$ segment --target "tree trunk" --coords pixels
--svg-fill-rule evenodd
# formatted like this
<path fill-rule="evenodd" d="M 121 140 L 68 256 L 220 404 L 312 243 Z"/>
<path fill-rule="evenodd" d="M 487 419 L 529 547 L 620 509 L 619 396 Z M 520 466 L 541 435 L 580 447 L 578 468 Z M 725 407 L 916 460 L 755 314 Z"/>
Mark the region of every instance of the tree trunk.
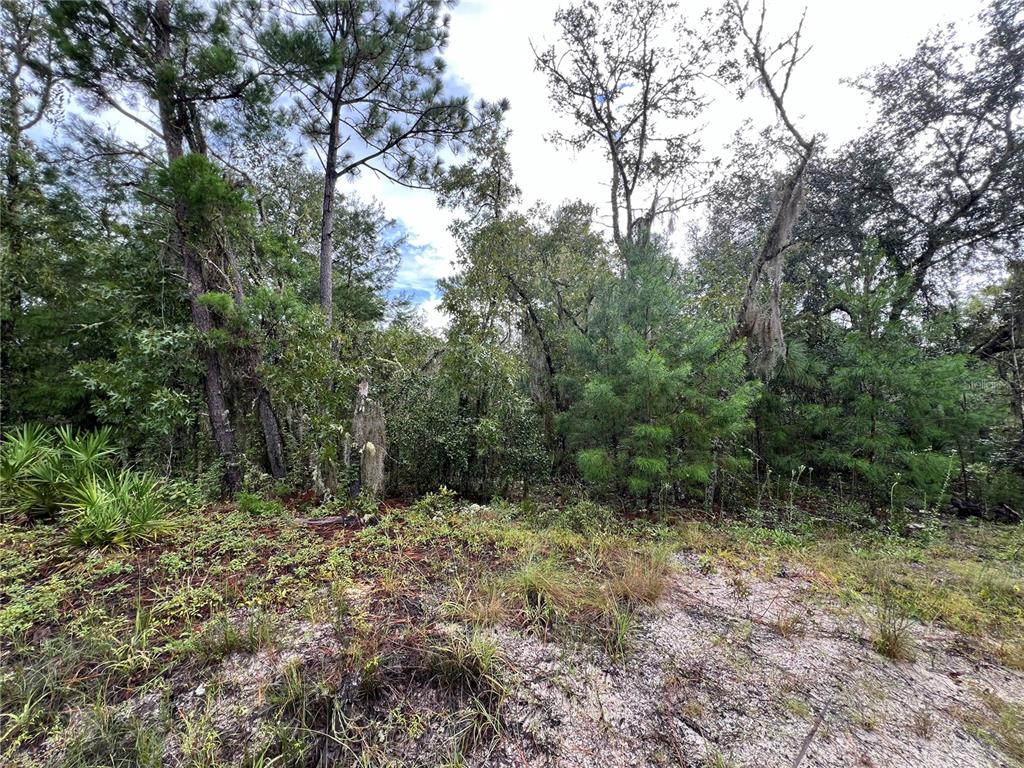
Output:
<path fill-rule="evenodd" d="M 5 167 L 6 189 L 3 226 L 7 233 L 8 250 L 4 257 L 0 277 L 6 310 L 0 320 L 0 380 L 5 397 L 0 398 L 0 415 L 7 416 L 2 410 L 5 405 L 9 407 L 12 368 L 11 353 L 15 346 L 16 322 L 21 310 L 22 231 L 19 207 L 22 192 L 21 169 L 21 134 L 19 120 L 20 92 L 15 78 L 9 86 L 10 101 L 3 108 L 7 113 L 4 118 L 8 143 Z"/>
<path fill-rule="evenodd" d="M 283 442 L 279 425 L 276 415 L 273 409 L 269 391 L 257 380 L 258 392 L 258 410 L 264 437 L 269 468 L 272 476 L 277 479 L 285 478 L 287 471 L 283 448 Z"/>
<path fill-rule="evenodd" d="M 358 491 L 366 491 L 375 496 L 382 491 L 384 477 L 384 462 L 386 454 L 386 429 L 384 411 L 380 404 L 369 398 L 369 382 L 364 380 L 359 387 L 353 421 L 353 433 L 360 458 Z"/>
<path fill-rule="evenodd" d="M 766 378 L 773 374 L 778 364 L 785 356 L 786 350 L 781 318 L 781 289 L 784 252 L 791 244 L 793 230 L 801 214 L 803 205 L 803 178 L 812 150 L 808 149 L 777 193 L 775 214 L 761 250 L 755 258 L 732 334 L 732 339 L 747 338 L 752 366 L 757 373 Z M 769 275 L 770 295 L 766 307 L 758 300 L 757 291 L 763 274 Z"/>
<path fill-rule="evenodd" d="M 334 200 L 338 177 L 337 160 L 339 144 L 340 115 L 341 111 L 340 98 L 342 82 L 341 72 L 336 72 L 332 90 L 331 109 L 328 143 L 325 159 L 324 186 L 320 240 L 319 271 L 320 302 L 328 329 L 333 328 L 333 256 Z M 335 344 L 332 340 L 332 349 Z"/>
<path fill-rule="evenodd" d="M 174 225 L 171 240 L 172 250 L 179 254 L 183 265 L 191 316 L 193 324 L 200 335 L 201 357 L 205 366 L 204 384 L 212 435 L 218 452 L 225 466 L 224 485 L 227 492 L 233 495 L 241 486 L 242 477 L 226 402 L 220 353 L 209 341 L 209 335 L 213 328 L 213 319 L 209 308 L 199 298 L 208 291 L 200 257 L 187 242 L 188 209 L 184 200 L 176 200 L 173 207 Z M 173 94 L 164 89 L 157 93 L 159 115 L 169 164 L 184 156 L 183 137 L 185 133 L 181 125 Z M 171 66 L 171 39 L 172 29 L 170 0 L 159 0 L 154 7 L 156 59 Z"/>
<path fill-rule="evenodd" d="M 282 436 L 279 421 L 273 408 L 271 396 L 263 382 L 258 370 L 261 360 L 260 349 L 255 345 L 248 345 L 252 383 L 257 392 L 257 410 L 263 433 L 268 467 L 272 476 L 277 479 L 283 478 L 287 473 Z M 222 240 L 221 245 L 231 273 L 232 293 L 236 306 L 241 307 L 244 301 L 244 292 L 240 268 L 234 250 L 229 247 L 226 240 Z"/>

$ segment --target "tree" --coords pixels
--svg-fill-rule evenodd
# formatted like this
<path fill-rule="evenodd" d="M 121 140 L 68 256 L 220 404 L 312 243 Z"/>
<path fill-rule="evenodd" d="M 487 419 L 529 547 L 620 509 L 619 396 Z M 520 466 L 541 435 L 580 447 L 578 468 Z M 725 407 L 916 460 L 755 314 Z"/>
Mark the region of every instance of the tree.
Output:
<path fill-rule="evenodd" d="M 782 322 L 781 295 L 785 253 L 792 245 L 793 231 L 803 210 L 805 175 L 815 149 L 815 138 L 806 138 L 797 128 L 786 109 L 785 100 L 794 70 L 805 54 L 801 49 L 803 18 L 794 32 L 778 44 L 767 42 L 765 28 L 766 4 L 763 0 L 756 30 L 748 28 L 749 2 L 732 1 L 728 12 L 746 44 L 744 55 L 747 66 L 755 71 L 758 84 L 770 98 L 779 121 L 784 125 L 790 139 L 787 151 L 794 156 L 791 168 L 778 185 L 773 203 L 773 215 L 751 269 L 733 331 L 733 338 L 747 338 L 749 346 L 752 368 L 762 376 L 770 377 L 786 351 Z M 759 298 L 758 291 L 764 275 L 768 281 L 768 298 L 765 302 Z"/>
<path fill-rule="evenodd" d="M 614 243 L 643 247 L 649 242 L 655 219 L 675 213 L 693 199 L 693 190 L 684 182 L 698 180 L 697 161 L 701 152 L 695 122 L 707 103 L 697 86 L 701 77 L 708 73 L 711 56 L 724 42 L 723 31 L 697 32 L 677 17 L 678 5 L 662 0 L 617 0 L 604 8 L 591 0 L 559 10 L 554 17 L 562 41 L 535 54 L 536 68 L 547 76 L 551 101 L 557 111 L 575 121 L 574 132 L 554 132 L 552 138 L 579 150 L 594 145 L 600 146 L 611 167 L 610 210 Z"/>
<path fill-rule="evenodd" d="M 443 283 L 445 294 L 443 305 L 454 321 L 448 338 L 472 337 L 516 350 L 532 373 L 530 382 L 533 398 L 543 414 L 548 444 L 555 449 L 557 467 L 564 459 L 564 442 L 555 430 L 555 418 L 567 407 L 560 383 L 572 336 L 587 333 L 588 318 L 598 284 L 611 269 L 605 243 L 593 230 L 594 209 L 581 203 L 566 203 L 552 212 L 539 205 L 526 214 L 514 210 L 521 196 L 514 181 L 507 146 L 508 132 L 500 124 L 477 129 L 468 142 L 467 160 L 448 169 L 439 184 L 440 205 L 461 210 L 466 217 L 457 219 L 450 228 L 459 242 L 459 275 Z"/>
<path fill-rule="evenodd" d="M 1014 258 L 1008 262 L 1007 277 L 1002 286 L 993 286 L 994 297 L 977 318 L 973 331 L 976 338 L 980 338 L 970 351 L 992 365 L 998 377 L 1005 383 L 1010 395 L 1011 408 L 1016 420 L 1016 439 L 1011 439 L 1006 463 L 1024 471 L 1024 261 Z"/>
<path fill-rule="evenodd" d="M 919 44 L 914 54 L 894 65 L 878 67 L 858 82 L 874 99 L 879 118 L 866 135 L 847 148 L 841 182 L 856 189 L 864 211 L 857 236 L 877 237 L 887 254 L 887 267 L 897 277 L 906 277 L 901 298 L 891 306 L 891 320 L 902 318 L 920 295 L 932 296 L 937 278 L 951 278 L 964 268 L 978 269 L 991 260 L 985 257 L 1021 240 L 1024 222 L 1024 125 L 1019 117 L 1024 104 L 1024 9 L 1014 0 L 994 0 L 979 17 L 985 32 L 971 47 L 957 41 L 953 27 L 938 31 Z"/>
<path fill-rule="evenodd" d="M 225 486 L 230 493 L 240 488 L 241 474 L 226 396 L 223 359 L 210 334 L 215 328 L 214 313 L 202 297 L 210 291 L 207 263 L 192 236 L 205 202 L 203 183 L 214 180 L 206 157 L 210 151 L 208 125 L 211 109 L 257 105 L 266 95 L 259 86 L 259 72 L 245 66 L 239 56 L 230 17 L 231 6 L 224 4 L 210 12 L 190 3 L 124 1 L 116 3 L 84 1 L 49 3 L 53 33 L 62 55 L 61 66 L 68 79 L 83 95 L 88 94 L 98 107 L 114 109 L 161 143 L 166 165 L 167 206 L 172 220 L 169 247 L 182 263 L 192 321 L 200 339 L 200 355 L 204 363 L 206 400 L 213 439 L 225 467 Z M 147 148 L 120 141 L 111 151 L 148 158 Z M 131 108 L 136 99 L 143 99 L 157 117 L 157 125 L 148 121 Z M 273 424 L 265 422 L 269 450 L 275 453 Z"/>
<path fill-rule="evenodd" d="M 263 55 L 279 69 L 295 100 L 303 132 L 312 142 L 324 167 L 320 243 L 320 302 L 329 328 L 333 322 L 333 271 L 336 189 L 339 178 L 367 170 L 403 185 L 428 186 L 439 167 L 437 149 L 467 133 L 473 125 L 467 98 L 445 94 L 443 53 L 448 41 L 447 19 L 436 0 L 406 0 L 394 7 L 379 0 L 304 1 L 284 4 L 259 35 Z"/>
<path fill-rule="evenodd" d="M 645 247 L 626 249 L 630 267 L 609 278 L 598 293 L 587 336 L 576 336 L 573 346 L 575 359 L 566 383 L 572 405 L 559 421 L 582 477 L 598 491 L 623 497 L 634 505 L 648 507 L 702 493 L 709 502 L 718 499 L 724 473 L 743 465 L 736 438 L 748 427 L 747 414 L 759 387 L 757 382 L 744 381 L 743 352 L 728 342 L 726 329 L 695 314 L 686 297 L 689 293 L 677 261 L 656 241 Z"/>
<path fill-rule="evenodd" d="M 26 239 L 30 237 L 30 228 L 25 224 L 26 206 L 30 205 L 35 180 L 27 179 L 34 164 L 33 149 L 24 134 L 44 120 L 59 114 L 62 101 L 59 79 L 52 66 L 54 53 L 52 43 L 46 32 L 46 17 L 39 3 L 19 0 L 4 0 L 0 5 L 0 19 L 5 32 L 0 38 L 0 130 L 4 150 L 3 229 L 3 264 L 0 272 L 0 380 L 11 382 L 11 355 L 16 343 L 16 326 L 22 310 L 22 292 L 29 267 L 26 252 Z M 0 414 L 10 408 L 7 386 L 0 407 Z"/>

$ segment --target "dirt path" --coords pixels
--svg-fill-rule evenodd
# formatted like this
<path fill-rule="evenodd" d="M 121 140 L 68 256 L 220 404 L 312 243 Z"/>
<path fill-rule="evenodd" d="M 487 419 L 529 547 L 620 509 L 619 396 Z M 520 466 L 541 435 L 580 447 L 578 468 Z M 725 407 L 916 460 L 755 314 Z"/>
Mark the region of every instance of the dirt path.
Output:
<path fill-rule="evenodd" d="M 616 665 L 585 649 L 567 650 L 518 634 L 502 633 L 501 643 L 523 680 L 509 710 L 509 726 L 499 747 L 479 764 L 546 766 L 794 766 L 806 743 L 800 766 L 863 766 L 921 768 L 1013 766 L 1013 760 L 996 746 L 1003 737 L 989 702 L 1024 702 L 1024 676 L 985 660 L 967 658 L 955 634 L 940 628 L 913 626 L 917 660 L 897 663 L 873 651 L 862 619 L 823 607 L 804 574 L 789 573 L 767 581 L 747 581 L 739 586 L 724 575 L 700 573 L 695 558 L 681 555 L 679 572 L 653 615 L 639 630 L 632 655 Z"/>

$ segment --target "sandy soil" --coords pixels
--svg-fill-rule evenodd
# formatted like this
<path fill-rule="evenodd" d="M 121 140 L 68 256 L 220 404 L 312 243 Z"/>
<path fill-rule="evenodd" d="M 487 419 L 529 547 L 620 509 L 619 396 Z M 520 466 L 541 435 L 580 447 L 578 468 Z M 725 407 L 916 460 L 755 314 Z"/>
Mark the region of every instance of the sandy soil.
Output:
<path fill-rule="evenodd" d="M 788 573 L 767 581 L 749 581 L 738 591 L 725 575 L 700 573 L 695 560 L 684 556 L 670 589 L 638 634 L 633 653 L 626 662 L 615 664 L 590 651 L 567 651 L 519 634 L 502 633 L 502 644 L 524 678 L 520 691 L 510 706 L 510 725 L 501 746 L 478 764 L 546 766 L 797 766 L 863 766 L 921 768 L 1010 766 L 1015 764 L 986 741 L 984 696 L 993 694 L 1005 701 L 1024 702 L 1024 676 L 984 659 L 967 658 L 960 638 L 947 630 L 914 626 L 916 660 L 896 663 L 872 650 L 864 620 L 820 603 L 804 573 Z"/>

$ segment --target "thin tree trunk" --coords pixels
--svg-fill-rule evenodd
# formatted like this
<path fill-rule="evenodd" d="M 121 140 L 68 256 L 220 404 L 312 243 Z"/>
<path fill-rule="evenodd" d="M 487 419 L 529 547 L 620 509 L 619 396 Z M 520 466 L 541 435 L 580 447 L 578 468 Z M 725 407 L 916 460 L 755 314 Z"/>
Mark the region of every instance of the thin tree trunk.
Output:
<path fill-rule="evenodd" d="M 272 476 L 277 479 L 285 478 L 287 472 L 283 448 L 283 442 L 278 421 L 272 406 L 271 395 L 264 385 L 258 382 L 258 410 L 264 437 L 269 468 Z"/>
<path fill-rule="evenodd" d="M 14 348 L 17 318 L 21 311 L 22 297 L 21 287 L 22 245 L 23 241 L 19 207 L 21 195 L 21 134 L 19 122 L 20 91 L 15 77 L 9 87 L 10 102 L 4 107 L 8 143 L 5 167 L 6 191 L 3 226 L 8 236 L 8 252 L 4 255 L 0 278 L 7 307 L 0 324 L 0 380 L 4 394 L 10 391 L 12 369 L 11 352 Z M 0 402 L 9 406 L 9 393 Z M 3 412 L 0 404 L 0 415 L 7 416 Z"/>
<path fill-rule="evenodd" d="M 334 201 L 338 176 L 337 161 L 339 145 L 340 115 L 341 111 L 340 96 L 342 83 L 341 72 L 336 72 L 332 90 L 331 111 L 327 151 L 324 161 L 324 186 L 320 240 L 319 269 L 320 302 L 328 329 L 333 328 L 333 255 Z"/>
<path fill-rule="evenodd" d="M 187 217 L 187 210 L 183 202 L 176 202 L 175 207 L 175 244 L 180 250 L 184 265 L 192 321 L 201 338 L 201 355 L 205 365 L 204 383 L 213 438 L 219 454 L 225 465 L 225 489 L 230 494 L 237 492 L 241 486 L 241 472 L 238 461 L 234 437 L 229 418 L 219 351 L 210 342 L 208 337 L 213 328 L 213 319 L 209 308 L 199 299 L 207 290 L 201 262 L 193 250 L 185 241 L 183 234 Z"/>
<path fill-rule="evenodd" d="M 240 488 L 242 478 L 233 434 L 228 415 L 220 353 L 209 341 L 209 335 L 213 328 L 213 319 L 209 308 L 199 298 L 208 291 L 200 257 L 189 244 L 186 237 L 188 216 L 187 204 L 182 200 L 176 200 L 173 207 L 174 221 L 171 246 L 173 251 L 180 255 L 183 265 L 192 322 L 200 336 L 201 357 L 205 366 L 204 384 L 212 434 L 218 452 L 225 466 L 224 483 L 226 492 L 233 494 Z M 157 93 L 159 113 L 169 165 L 184 156 L 183 141 L 184 131 L 181 126 L 172 94 L 164 90 Z M 159 0 L 154 7 L 156 46 L 156 59 L 170 64 L 172 27 L 170 0 Z"/>
<path fill-rule="evenodd" d="M 265 444 L 268 467 L 273 477 L 279 479 L 285 477 L 287 473 L 282 436 L 279 421 L 273 408 L 271 396 L 263 382 L 258 370 L 261 360 L 260 349 L 255 345 L 249 345 L 248 350 L 250 361 L 252 383 L 257 392 L 257 411 L 261 425 Z M 240 269 L 233 249 L 222 238 L 221 245 L 230 269 L 232 285 L 232 294 L 237 307 L 241 307 L 244 301 L 244 291 Z"/>

